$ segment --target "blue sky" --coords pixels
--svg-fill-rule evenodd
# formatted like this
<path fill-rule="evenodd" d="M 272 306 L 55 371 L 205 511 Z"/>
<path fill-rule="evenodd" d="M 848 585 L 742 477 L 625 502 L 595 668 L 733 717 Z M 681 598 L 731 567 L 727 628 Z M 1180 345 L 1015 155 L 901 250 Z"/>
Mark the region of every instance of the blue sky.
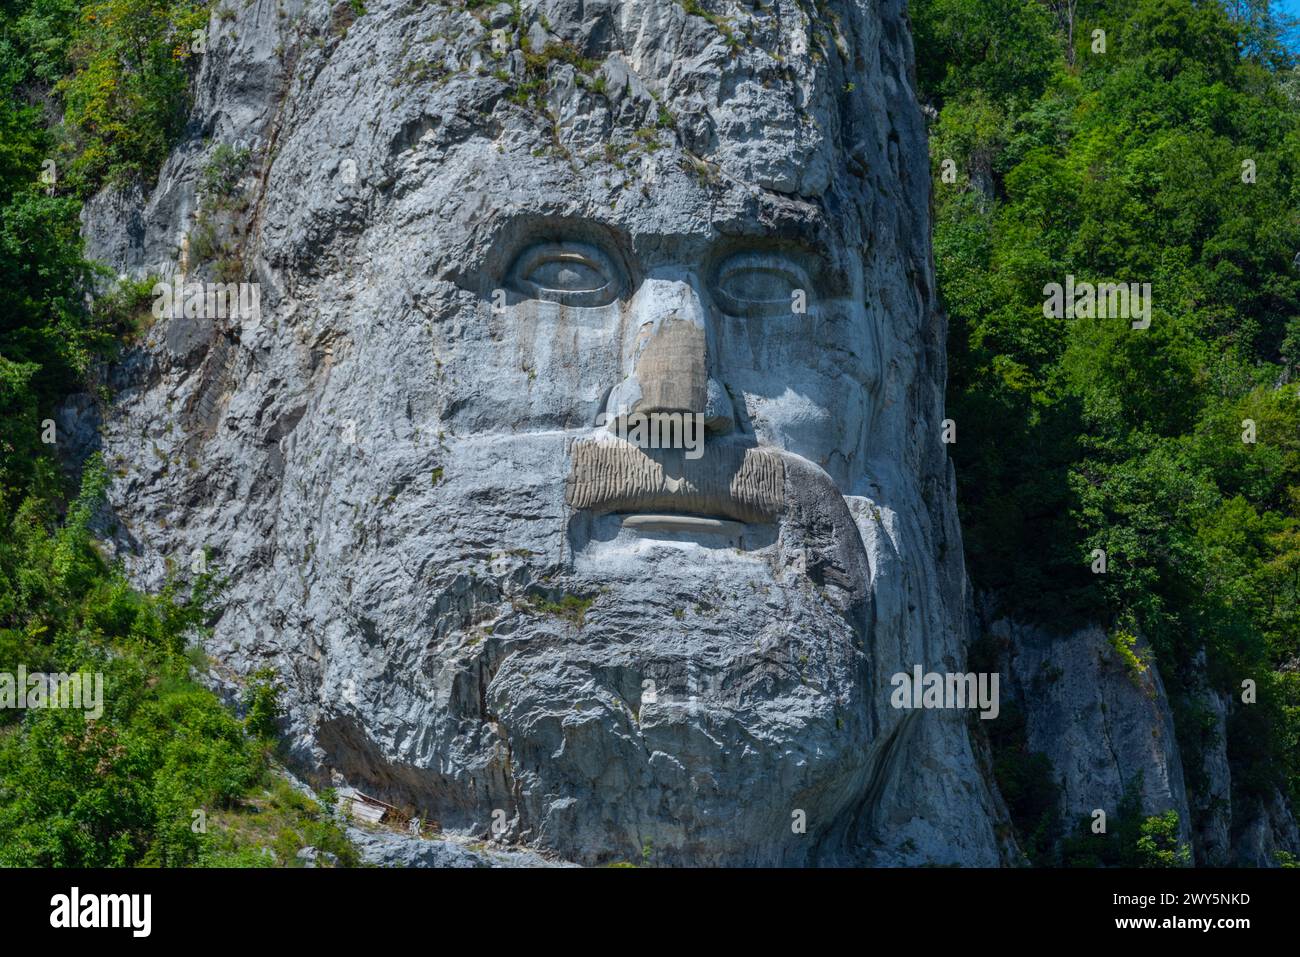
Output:
<path fill-rule="evenodd" d="M 1290 15 L 1293 17 L 1300 17 L 1300 0 L 1273 0 L 1273 8 L 1279 11 Z M 1290 39 L 1290 49 L 1300 48 L 1300 28 L 1291 32 Z"/>

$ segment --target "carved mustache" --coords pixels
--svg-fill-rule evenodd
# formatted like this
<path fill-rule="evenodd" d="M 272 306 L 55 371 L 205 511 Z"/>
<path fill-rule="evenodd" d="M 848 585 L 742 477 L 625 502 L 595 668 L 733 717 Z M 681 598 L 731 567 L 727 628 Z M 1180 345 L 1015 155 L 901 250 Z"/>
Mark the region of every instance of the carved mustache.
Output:
<path fill-rule="evenodd" d="M 572 446 L 571 469 L 566 481 L 566 501 L 571 507 L 602 513 L 626 511 L 684 513 L 722 517 L 756 525 L 775 521 L 784 506 L 785 465 L 781 455 L 764 449 L 727 446 L 710 447 L 707 455 L 691 461 L 678 450 L 646 450 L 618 440 L 583 440 Z"/>

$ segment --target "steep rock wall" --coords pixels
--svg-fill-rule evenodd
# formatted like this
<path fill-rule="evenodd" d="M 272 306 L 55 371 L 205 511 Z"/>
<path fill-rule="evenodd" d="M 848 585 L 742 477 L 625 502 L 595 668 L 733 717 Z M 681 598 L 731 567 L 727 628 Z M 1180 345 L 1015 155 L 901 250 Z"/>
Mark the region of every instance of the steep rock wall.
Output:
<path fill-rule="evenodd" d="M 202 550 L 231 582 L 208 651 L 225 686 L 270 663 L 287 683 L 286 735 L 295 764 L 318 782 L 352 783 L 465 833 L 488 834 L 583 862 L 650 857 L 657 863 L 999 863 L 1017 856 L 998 836 L 1004 815 L 960 713 L 890 708 L 891 674 L 964 669 L 966 585 L 950 468 L 940 443 L 945 333 L 932 290 L 924 129 L 910 81 L 911 44 L 900 2 L 719 4 L 712 20 L 669 2 L 552 0 L 465 10 L 460 4 L 375 2 L 358 18 L 350 7 L 256 1 L 212 22 L 189 138 L 174 151 L 149 194 L 103 194 L 86 208 L 89 253 L 134 276 L 243 279 L 260 284 L 258 316 L 163 318 L 112 373 L 117 396 L 100 440 L 113 475 L 114 542 L 138 581 L 151 587 Z M 718 441 L 759 443 L 783 457 L 786 506 L 779 520 L 704 541 L 691 532 L 644 536 L 565 502 L 573 442 L 595 438 L 595 415 L 616 397 L 651 395 L 634 360 L 667 321 L 685 317 L 705 331 L 708 410 Z M 812 293 L 808 323 L 743 324 L 721 315 L 716 263 L 736 254 L 781 261 Z M 623 296 L 597 308 L 530 302 L 513 281 L 521 243 L 564 243 L 619 275 Z M 202 196 L 196 188 L 219 143 L 248 148 L 251 159 L 233 196 Z"/>

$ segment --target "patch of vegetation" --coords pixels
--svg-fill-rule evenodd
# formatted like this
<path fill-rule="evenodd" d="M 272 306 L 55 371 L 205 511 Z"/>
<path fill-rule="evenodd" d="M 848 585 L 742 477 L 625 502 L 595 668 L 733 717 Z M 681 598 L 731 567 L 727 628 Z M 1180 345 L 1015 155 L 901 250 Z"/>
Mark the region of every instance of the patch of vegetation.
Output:
<path fill-rule="evenodd" d="M 658 130 L 654 127 L 642 127 L 635 131 L 633 142 L 647 153 L 653 153 L 660 149 L 662 145 L 659 140 Z"/>
<path fill-rule="evenodd" d="M 207 32 L 208 4 L 191 0 L 109 0 L 81 3 L 65 0 L 48 4 L 30 3 L 20 19 L 27 41 L 38 51 L 36 67 L 53 86 L 64 108 L 60 154 L 70 188 L 84 196 L 107 181 L 151 180 L 182 132 L 190 103 L 189 85 L 200 56 L 195 32 Z"/>
<path fill-rule="evenodd" d="M 202 210 L 197 217 L 194 228 L 189 235 L 188 259 L 191 269 L 209 267 L 214 279 L 221 282 L 238 282 L 244 278 L 244 269 L 237 242 L 231 234 L 232 228 L 226 217 L 218 216 L 207 210 Z"/>
<path fill-rule="evenodd" d="M 524 55 L 525 69 L 530 76 L 544 76 L 552 62 L 566 63 L 573 66 L 579 73 L 594 74 L 601 66 L 600 61 L 582 56 L 579 50 L 571 42 L 556 40 L 548 41 L 541 51 L 532 51 L 526 36 L 521 43 Z"/>
<path fill-rule="evenodd" d="M 273 742 L 277 734 L 277 722 L 284 712 L 278 700 L 281 690 L 275 670 L 268 666 L 251 673 L 245 687 L 244 704 L 246 711 L 245 726 L 251 735 Z"/>
<path fill-rule="evenodd" d="M 241 281 L 245 275 L 238 235 L 241 227 L 241 215 L 248 209 L 249 201 L 245 191 L 239 185 L 249 165 L 251 156 L 249 150 L 223 143 L 216 147 L 202 170 L 197 191 L 204 200 L 189 236 L 188 257 L 191 269 L 209 267 L 214 280 L 227 283 Z"/>
<path fill-rule="evenodd" d="M 1119 657 L 1130 677 L 1136 682 L 1140 683 L 1143 675 L 1147 672 L 1148 666 L 1140 657 L 1135 650 L 1138 639 L 1132 632 L 1121 627 L 1114 631 L 1110 637 L 1110 645 Z"/>
<path fill-rule="evenodd" d="M 157 280 L 152 276 L 141 280 L 123 279 L 115 283 L 95 300 L 94 309 L 97 316 L 97 323 L 129 342 L 144 335 L 155 321 L 152 310 L 154 298 L 152 290 Z"/>
<path fill-rule="evenodd" d="M 237 148 L 222 142 L 213 151 L 201 174 L 198 190 L 200 195 L 216 201 L 228 201 L 235 197 L 238 184 L 249 166 L 251 154 L 247 148 Z"/>
<path fill-rule="evenodd" d="M 170 582 L 157 597 L 131 590 L 120 569 L 106 565 L 95 550 L 89 529 L 107 481 L 101 465 L 92 463 L 62 525 L 39 499 L 29 497 L 14 514 L 0 541 L 0 659 L 10 671 L 22 662 L 29 672 L 102 674 L 103 715 L 90 720 L 82 709 L 41 709 L 0 712 L 0 829 L 0 864 L 8 866 L 174 866 L 235 861 L 217 823 L 238 811 L 246 797 L 270 788 L 277 696 L 272 672 L 255 673 L 247 688 L 247 717 L 241 722 L 190 675 L 196 640 L 202 636 L 217 584 L 211 574 L 199 575 L 187 586 Z M 319 818 L 271 841 L 279 863 L 294 863 L 281 853 L 289 843 L 314 844 L 351 863 L 353 856 L 337 828 Z"/>
<path fill-rule="evenodd" d="M 600 61 L 584 57 L 572 43 L 556 40 L 547 42 L 541 51 L 532 50 L 528 37 L 524 36 L 521 41 L 524 60 L 524 77 L 510 96 L 511 101 L 519 105 L 531 105 L 542 112 L 546 109 L 545 98 L 549 88 L 547 77 L 551 63 L 556 62 L 571 64 L 578 72 L 578 81 L 586 85 L 588 81 L 584 74 L 594 74 L 600 67 Z M 592 81 L 592 89 L 597 85 Z"/>
<path fill-rule="evenodd" d="M 413 83 L 419 83 L 440 80 L 448 76 L 448 70 L 442 65 L 423 58 L 411 61 L 404 66 L 401 76 L 403 81 Z"/>
<path fill-rule="evenodd" d="M 564 594 L 558 600 L 542 595 L 530 596 L 529 606 L 535 612 L 560 618 L 573 624 L 579 630 L 585 622 L 585 615 L 595 600 L 595 596 L 585 597 L 572 594 Z"/>
<path fill-rule="evenodd" d="M 1191 861 L 1191 846 L 1179 842 L 1179 815 L 1172 809 L 1158 815 L 1142 816 L 1140 809 L 1141 777 L 1131 782 L 1119 807 L 1113 815 L 1108 815 L 1106 833 L 1093 833 L 1093 818 L 1085 818 L 1079 821 L 1074 833 L 1063 842 L 1059 863 L 1064 866 L 1084 867 L 1172 868 L 1189 866 Z"/>
<path fill-rule="evenodd" d="M 688 15 L 702 18 L 714 26 L 722 36 L 724 40 L 733 53 L 739 49 L 740 39 L 729 20 L 706 9 L 700 0 L 679 0 L 680 5 Z"/>
<path fill-rule="evenodd" d="M 260 788 L 231 805 L 208 816 L 207 825 L 209 836 L 197 863 L 206 867 L 302 867 L 307 861 L 297 855 L 305 848 L 315 848 L 317 867 L 354 867 L 360 864 L 359 855 L 333 814 L 329 794 L 322 792 L 319 803 L 298 790 L 281 774 L 269 773 Z"/>
<path fill-rule="evenodd" d="M 169 584 L 157 598 L 133 592 L 119 570 L 106 566 L 92 546 L 89 526 L 108 483 L 102 466 L 92 462 L 61 526 L 49 505 L 30 495 L 11 515 L 0 545 L 0 657 L 10 669 L 22 662 L 29 671 L 103 674 L 103 716 L 91 721 L 81 709 L 3 711 L 0 721 L 11 730 L 0 739 L 0 860 L 11 866 L 118 866 L 142 863 L 176 864 L 194 861 L 202 842 L 190 830 L 192 810 L 227 803 L 255 782 L 265 761 L 264 744 L 246 734 L 242 724 L 190 678 L 184 651 L 188 638 L 200 631 L 213 582 L 210 576 L 198 576 L 183 602 L 179 584 Z"/>

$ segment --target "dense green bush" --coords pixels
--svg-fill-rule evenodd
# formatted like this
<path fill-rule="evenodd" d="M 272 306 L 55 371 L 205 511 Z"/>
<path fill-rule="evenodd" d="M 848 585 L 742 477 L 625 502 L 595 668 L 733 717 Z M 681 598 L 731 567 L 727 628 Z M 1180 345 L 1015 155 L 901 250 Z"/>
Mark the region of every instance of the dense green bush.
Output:
<path fill-rule="evenodd" d="M 931 141 L 935 186 L 935 255 L 940 291 L 950 319 L 948 412 L 964 429 L 953 450 L 968 566 L 976 585 L 997 599 L 998 610 L 1066 631 L 1086 621 L 1131 628 L 1148 637 L 1181 721 L 1197 712 L 1184 698 L 1202 680 L 1238 701 L 1243 679 L 1259 683 L 1259 703 L 1235 708 L 1227 741 L 1237 798 L 1281 788 L 1300 798 L 1300 684 L 1287 663 L 1300 655 L 1300 274 L 1300 116 L 1295 69 L 1261 3 L 1236 5 L 1249 15 L 1233 20 L 1219 3 L 1190 0 L 1080 0 L 1070 25 L 1066 5 L 1024 0 L 913 0 L 922 95 L 939 110 Z M 1149 329 L 1134 330 L 1127 319 L 1046 318 L 1044 286 L 1069 274 L 1081 281 L 1150 282 L 1154 304 Z M 1094 548 L 1107 553 L 1106 574 L 1093 574 Z M 956 163 L 956 183 L 942 180 L 945 159 Z M 1199 740 L 1198 729 L 1179 725 L 1180 740 Z M 1246 419 L 1254 422 L 1256 442 L 1242 442 Z M 1105 30 L 1105 53 L 1094 51 L 1095 30 Z"/>
<path fill-rule="evenodd" d="M 67 47 L 69 70 L 56 86 L 64 105 L 65 152 L 73 182 L 93 186 L 104 181 L 149 178 L 154 175 L 183 128 L 189 104 L 189 85 L 193 64 L 197 63 L 196 46 L 204 41 L 194 32 L 205 30 L 208 20 L 207 4 L 190 0 L 103 0 L 82 5 Z"/>
<path fill-rule="evenodd" d="M 270 775 L 271 736 L 279 709 L 273 674 L 260 672 L 250 691 L 249 718 L 241 722 L 192 677 L 193 641 L 202 637 L 214 588 L 210 574 L 167 585 L 157 596 L 140 594 L 98 552 L 91 530 L 107 485 L 102 465 L 92 458 L 73 497 L 52 452 L 62 437 L 50 431 L 55 405 L 68 393 L 88 388 L 90 367 L 135 331 L 148 298 L 149 282 L 120 282 L 89 307 L 86 297 L 101 272 L 83 259 L 76 193 L 110 177 L 152 175 L 183 118 L 188 29 L 207 20 L 199 5 L 139 2 L 82 4 L 72 0 L 24 0 L 0 7 L 0 421 L 0 672 L 100 673 L 104 714 L 90 721 L 82 709 L 0 709 L 0 865 L 63 866 L 294 863 L 300 842 L 313 842 L 347 864 L 356 858 L 330 816 L 301 797 L 283 797 L 287 786 Z M 276 808 L 274 829 L 241 826 L 249 801 Z M 41 99 L 61 92 L 66 124 L 47 129 Z M 41 180 L 51 157 L 72 173 Z"/>
<path fill-rule="evenodd" d="M 0 711 L 0 782 L 0 863 L 43 866 L 117 866 L 141 863 L 176 864 L 196 860 L 201 836 L 191 828 L 195 812 L 226 806 L 260 782 L 266 767 L 265 746 L 189 676 L 185 647 L 201 630 L 211 583 L 208 576 L 197 577 L 186 601 L 170 586 L 157 596 L 145 596 L 129 587 L 119 570 L 105 564 L 94 548 L 89 527 L 107 483 L 101 466 L 94 461 L 86 470 L 81 491 L 60 523 L 49 505 L 33 495 L 16 508 L 0 540 L 0 670 L 103 673 L 103 713 L 92 721 L 80 710 L 54 708 Z"/>

